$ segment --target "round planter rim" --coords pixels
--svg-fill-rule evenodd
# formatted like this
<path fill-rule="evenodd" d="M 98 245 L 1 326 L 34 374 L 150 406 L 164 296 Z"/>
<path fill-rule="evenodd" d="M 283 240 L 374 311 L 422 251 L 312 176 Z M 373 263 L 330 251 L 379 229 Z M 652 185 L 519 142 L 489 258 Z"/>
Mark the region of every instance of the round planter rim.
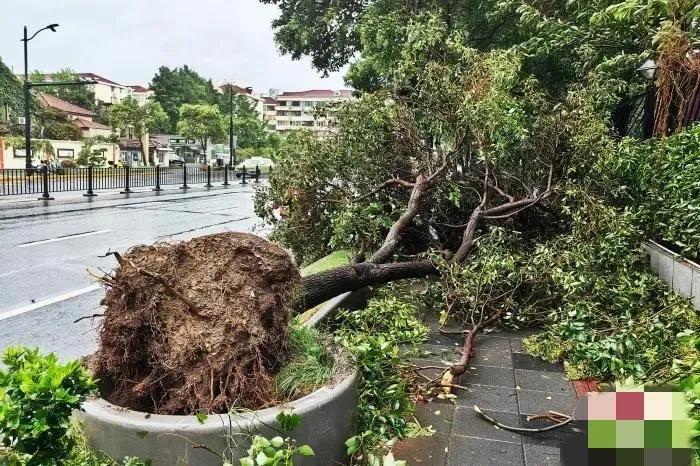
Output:
<path fill-rule="evenodd" d="M 332 386 L 327 385 L 299 399 L 259 410 L 254 410 L 237 413 L 217 414 L 210 414 L 202 423 L 198 420 L 196 415 L 173 415 L 153 414 L 132 410 L 115 405 L 101 398 L 92 398 L 85 401 L 82 406 L 82 410 L 88 415 L 101 418 L 114 424 L 121 424 L 133 430 L 141 428 L 145 432 L 155 433 L 160 432 L 171 432 L 175 429 L 196 433 L 217 432 L 230 426 L 248 425 L 252 423 L 262 423 L 274 425 L 276 415 L 284 411 L 291 410 L 303 418 L 305 413 L 322 407 L 329 401 L 352 389 L 358 378 L 358 371 L 354 369 Z"/>

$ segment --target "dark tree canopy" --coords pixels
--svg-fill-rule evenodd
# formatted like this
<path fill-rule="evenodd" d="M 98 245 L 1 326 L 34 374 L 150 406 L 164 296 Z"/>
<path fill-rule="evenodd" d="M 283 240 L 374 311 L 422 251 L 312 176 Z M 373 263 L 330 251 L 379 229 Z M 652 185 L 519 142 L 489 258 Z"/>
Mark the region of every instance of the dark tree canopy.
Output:
<path fill-rule="evenodd" d="M 211 80 L 207 80 L 186 65 L 171 69 L 165 66 L 161 66 L 150 83 L 150 88 L 154 93 L 153 98 L 162 106 L 169 118 L 168 130 L 172 132 L 176 131 L 179 118 L 180 107 L 184 104 L 217 104 L 218 96 Z"/>

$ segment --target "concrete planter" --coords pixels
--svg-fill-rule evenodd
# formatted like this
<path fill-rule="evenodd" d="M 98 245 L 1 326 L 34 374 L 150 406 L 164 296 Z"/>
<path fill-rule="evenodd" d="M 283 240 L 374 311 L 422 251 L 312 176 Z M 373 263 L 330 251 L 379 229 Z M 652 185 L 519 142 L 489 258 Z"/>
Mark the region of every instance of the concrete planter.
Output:
<path fill-rule="evenodd" d="M 133 411 L 110 404 L 102 399 L 88 400 L 83 406 L 84 411 L 77 414 L 83 425 L 90 447 L 117 460 L 127 456 L 151 459 L 153 466 L 172 466 L 178 464 L 188 464 L 192 466 L 221 466 L 222 462 L 220 458 L 198 446 L 203 445 L 238 464 L 238 459 L 247 456 L 251 435 L 260 434 L 269 437 L 280 435 L 268 426 L 276 426 L 275 418 L 280 411 L 292 410 L 303 418 L 303 423 L 289 434 L 300 444 L 309 444 L 315 452 L 315 456 L 301 458 L 295 464 L 311 466 L 318 465 L 347 464 L 347 458 L 344 442 L 356 433 L 357 373 L 353 372 L 334 386 L 322 388 L 307 396 L 285 405 L 248 413 L 231 415 L 210 415 L 203 424 L 194 416 L 154 415 Z"/>
<path fill-rule="evenodd" d="M 694 262 L 683 258 L 678 254 L 655 242 L 651 241 L 647 241 L 642 246 L 649 256 L 651 269 L 658 274 L 661 279 L 678 294 L 685 297 L 690 298 L 695 308 L 700 312 L 700 266 Z"/>

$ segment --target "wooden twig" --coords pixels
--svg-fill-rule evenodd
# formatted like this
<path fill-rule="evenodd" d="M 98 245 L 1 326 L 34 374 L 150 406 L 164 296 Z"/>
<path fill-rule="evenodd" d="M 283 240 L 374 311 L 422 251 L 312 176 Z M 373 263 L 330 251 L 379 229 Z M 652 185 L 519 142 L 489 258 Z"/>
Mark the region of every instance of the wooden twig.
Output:
<path fill-rule="evenodd" d="M 97 314 L 93 314 L 88 316 L 84 316 L 77 319 L 72 322 L 74 323 L 78 323 L 78 322 L 86 319 L 90 319 L 98 317 L 102 317 L 105 315 L 100 313 L 99 313 Z"/>
<path fill-rule="evenodd" d="M 474 405 L 473 409 L 486 420 L 492 424 L 504 430 L 515 432 L 538 433 L 550 431 L 561 427 L 568 424 L 573 420 L 571 416 L 565 415 L 557 412 L 549 411 L 549 415 L 555 415 L 564 419 L 556 424 L 540 428 L 527 428 L 510 426 L 501 423 L 485 413 L 476 405 Z"/>

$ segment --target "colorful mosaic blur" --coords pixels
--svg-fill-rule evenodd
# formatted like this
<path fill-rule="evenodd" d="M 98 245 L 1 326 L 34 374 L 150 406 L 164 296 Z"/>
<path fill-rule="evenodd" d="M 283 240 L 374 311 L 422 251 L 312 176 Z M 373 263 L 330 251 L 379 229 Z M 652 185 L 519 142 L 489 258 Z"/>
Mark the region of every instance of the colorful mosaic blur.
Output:
<path fill-rule="evenodd" d="M 574 424 L 580 435 L 562 445 L 561 455 L 562 465 L 569 466 L 687 466 L 691 464 L 691 432 L 693 424 L 688 417 L 688 406 L 683 392 L 658 391 L 652 387 L 639 387 L 622 391 L 589 393 L 579 400 L 574 416 Z"/>

